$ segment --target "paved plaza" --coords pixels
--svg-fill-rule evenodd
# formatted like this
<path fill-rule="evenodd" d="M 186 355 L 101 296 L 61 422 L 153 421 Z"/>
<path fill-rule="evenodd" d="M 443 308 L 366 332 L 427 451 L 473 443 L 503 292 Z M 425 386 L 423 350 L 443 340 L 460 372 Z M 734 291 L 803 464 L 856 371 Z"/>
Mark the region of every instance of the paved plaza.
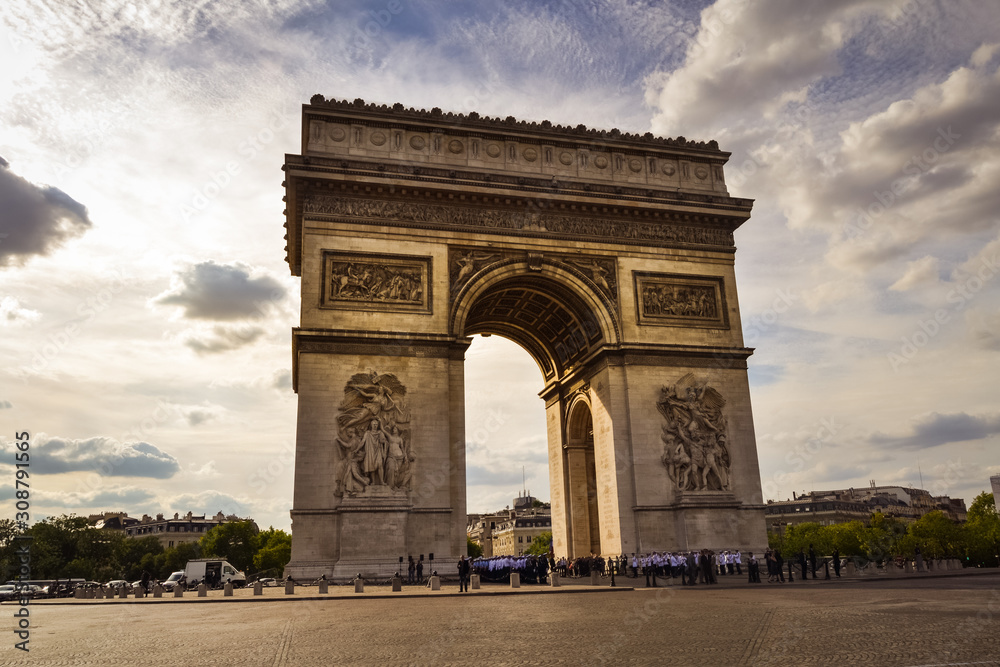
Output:
<path fill-rule="evenodd" d="M 357 596 L 345 588 L 331 589 L 331 596 L 313 600 L 316 588 L 301 588 L 294 597 L 272 588 L 262 600 L 240 590 L 236 599 L 223 599 L 218 591 L 206 599 L 127 600 L 44 602 L 31 604 L 30 654 L 15 650 L 12 632 L 0 650 L 1 665 L 230 665 L 275 667 L 285 665 L 603 665 L 1000 665 L 1000 573 L 981 576 L 742 585 L 618 589 L 569 586 L 558 590 L 529 586 L 516 591 L 494 585 L 460 596 L 453 585 L 438 593 L 410 587 L 394 600 L 386 589 L 371 589 Z M 10 617 L 18 607 L 4 603 L 0 613 Z"/>

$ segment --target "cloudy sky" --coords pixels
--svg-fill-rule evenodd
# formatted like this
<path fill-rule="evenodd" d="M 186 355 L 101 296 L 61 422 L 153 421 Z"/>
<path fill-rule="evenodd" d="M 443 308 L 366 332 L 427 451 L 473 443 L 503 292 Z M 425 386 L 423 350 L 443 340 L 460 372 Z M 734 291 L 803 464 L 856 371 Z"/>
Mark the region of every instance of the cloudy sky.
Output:
<path fill-rule="evenodd" d="M 12 514 L 14 432 L 31 432 L 33 517 L 70 512 L 232 512 L 288 528 L 296 399 L 290 388 L 290 329 L 298 323 L 298 284 L 283 261 L 282 155 L 300 152 L 300 105 L 314 95 L 423 107 L 718 141 L 732 156 L 726 172 L 732 195 L 756 199 L 753 218 L 737 233 L 741 312 L 747 345 L 755 347 L 750 376 L 765 498 L 783 498 L 804 490 L 903 482 L 971 500 L 999 470 L 1000 261 L 1000 14 L 979 0 L 680 0 L 673 2 L 426 2 L 415 0 L 356 2 L 8 1 L 0 10 L 0 476 L 0 496 Z M 549 499 L 540 374 L 527 354 L 497 336 L 474 343 L 467 364 L 470 512 L 502 508 L 518 493 L 523 467 L 533 496 Z"/>

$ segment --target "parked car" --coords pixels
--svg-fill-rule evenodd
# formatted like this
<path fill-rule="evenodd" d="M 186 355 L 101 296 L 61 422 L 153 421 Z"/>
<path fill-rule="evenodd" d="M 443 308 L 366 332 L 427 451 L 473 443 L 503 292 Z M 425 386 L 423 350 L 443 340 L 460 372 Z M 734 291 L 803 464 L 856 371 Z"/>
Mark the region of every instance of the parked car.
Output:
<path fill-rule="evenodd" d="M 266 577 L 258 580 L 264 586 L 270 587 L 279 586 L 277 582 L 274 578 Z"/>
<path fill-rule="evenodd" d="M 131 588 L 131 584 L 124 580 L 114 580 L 107 582 L 106 587 L 117 589 L 123 586 L 128 589 Z"/>
<path fill-rule="evenodd" d="M 18 597 L 16 590 L 14 585 L 8 585 L 0 585 L 0 601 L 5 601 L 17 599 Z"/>
<path fill-rule="evenodd" d="M 184 586 L 186 585 L 185 571 L 181 570 L 172 573 L 167 580 L 163 581 L 160 585 L 167 591 L 173 591 L 175 587 L 179 585 Z"/>

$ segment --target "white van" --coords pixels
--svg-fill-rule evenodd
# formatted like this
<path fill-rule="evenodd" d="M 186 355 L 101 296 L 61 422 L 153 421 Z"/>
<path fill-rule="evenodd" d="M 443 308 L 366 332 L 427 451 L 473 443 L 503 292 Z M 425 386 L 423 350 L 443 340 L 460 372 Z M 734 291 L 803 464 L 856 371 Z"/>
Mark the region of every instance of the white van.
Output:
<path fill-rule="evenodd" d="M 246 586 L 246 578 L 245 574 L 223 559 L 203 558 L 188 561 L 184 573 L 188 584 L 196 582 L 200 583 L 204 582 L 210 587 L 220 587 L 230 581 L 235 588 Z"/>

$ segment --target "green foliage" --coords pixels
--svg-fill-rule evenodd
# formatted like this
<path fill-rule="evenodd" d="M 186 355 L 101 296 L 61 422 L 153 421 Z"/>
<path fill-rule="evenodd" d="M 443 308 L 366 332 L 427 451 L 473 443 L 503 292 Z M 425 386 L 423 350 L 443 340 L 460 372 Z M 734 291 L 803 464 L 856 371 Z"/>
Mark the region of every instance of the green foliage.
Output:
<path fill-rule="evenodd" d="M 545 531 L 533 539 L 533 540 L 525 552 L 526 554 L 535 555 L 543 555 L 548 553 L 552 539 L 552 531 Z"/>
<path fill-rule="evenodd" d="M 225 559 L 240 570 L 249 570 L 253 565 L 253 559 L 257 549 L 257 538 L 258 530 L 252 521 L 232 521 L 217 526 L 208 531 L 199 541 L 202 553 L 206 557 L 215 557 Z"/>
<path fill-rule="evenodd" d="M 184 570 L 188 561 L 201 557 L 200 545 L 196 542 L 182 542 L 173 547 L 164 551 L 163 558 L 163 566 L 158 571 L 156 576 L 160 579 L 165 579 L 172 573 L 180 570 Z"/>
<path fill-rule="evenodd" d="M 482 556 L 483 552 L 482 547 L 467 536 L 467 555 L 471 558 L 478 558 Z"/>
<path fill-rule="evenodd" d="M 976 497 L 968 508 L 966 523 L 963 527 L 964 533 L 964 554 L 966 565 L 980 567 L 995 567 L 999 565 L 998 554 L 1000 554 L 1000 517 L 997 513 L 995 503 L 991 493 L 983 492 Z"/>
<path fill-rule="evenodd" d="M 967 566 L 997 566 L 1000 549 L 1000 522 L 991 493 L 981 493 L 969 506 L 967 523 L 957 524 L 940 511 L 934 511 L 909 524 L 899 519 L 878 513 L 873 513 L 867 523 L 857 521 L 829 526 L 807 523 L 786 527 L 783 535 L 776 532 L 768 532 L 768 543 L 770 548 L 781 552 L 785 559 L 794 558 L 801 549 L 807 552 L 812 543 L 817 554 L 822 556 L 831 555 L 835 547 L 843 557 L 852 557 L 876 561 L 886 561 L 898 556 L 912 557 L 918 547 L 925 558 L 963 557 Z"/>
<path fill-rule="evenodd" d="M 283 530 L 278 530 L 271 527 L 265 531 L 261 531 L 256 537 L 257 551 L 253 558 L 253 565 L 256 572 L 267 572 L 278 578 L 283 577 L 283 568 L 289 562 L 291 554 L 291 536 Z"/>

